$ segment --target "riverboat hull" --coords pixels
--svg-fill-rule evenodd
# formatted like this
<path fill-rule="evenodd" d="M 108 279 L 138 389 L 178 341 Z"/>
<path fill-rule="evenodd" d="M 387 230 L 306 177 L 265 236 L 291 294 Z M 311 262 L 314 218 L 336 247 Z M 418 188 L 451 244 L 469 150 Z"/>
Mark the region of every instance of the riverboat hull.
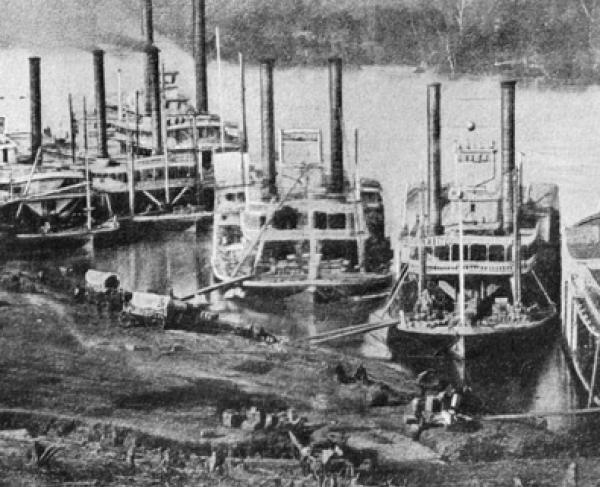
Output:
<path fill-rule="evenodd" d="M 271 281 L 259 279 L 244 282 L 243 287 L 249 297 L 264 296 L 271 299 L 276 298 L 286 298 L 301 293 L 313 297 L 316 302 L 331 302 L 354 298 L 358 299 L 362 296 L 378 295 L 388 289 L 392 281 L 392 274 L 364 274 L 350 279 L 332 280 L 327 279 Z"/>
<path fill-rule="evenodd" d="M 527 353 L 555 338 L 559 328 L 558 312 L 552 311 L 537 319 L 511 325 L 491 327 L 441 327 L 437 329 L 419 329 L 406 327 L 399 325 L 388 329 L 386 342 L 393 354 L 399 354 L 403 356 L 437 356 L 445 354 L 449 354 L 458 359 L 476 358 L 493 350 L 495 354 L 506 351 Z"/>
<path fill-rule="evenodd" d="M 7 251 L 13 253 L 31 252 L 32 251 L 43 252 L 62 251 L 72 249 L 76 249 L 84 246 L 94 239 L 110 238 L 119 231 L 118 227 L 107 226 L 94 228 L 91 231 L 86 228 L 73 228 L 45 233 L 41 232 L 17 232 L 6 236 L 4 246 Z"/>
<path fill-rule="evenodd" d="M 107 247 L 135 242 L 143 239 L 148 240 L 157 239 L 162 237 L 164 233 L 185 231 L 199 224 L 204 224 L 212 220 L 212 212 L 202 211 L 188 212 L 177 212 L 145 215 L 125 216 L 119 219 L 119 230 L 111 234 L 96 237 L 94 241 L 95 245 L 99 247 Z"/>

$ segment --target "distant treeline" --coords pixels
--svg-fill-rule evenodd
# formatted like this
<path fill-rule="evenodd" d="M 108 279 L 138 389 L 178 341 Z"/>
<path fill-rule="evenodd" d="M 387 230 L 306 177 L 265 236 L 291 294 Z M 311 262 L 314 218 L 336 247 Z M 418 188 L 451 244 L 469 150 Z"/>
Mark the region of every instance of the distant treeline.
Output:
<path fill-rule="evenodd" d="M 209 2 L 209 30 L 217 21 L 220 27 L 223 56 L 233 60 L 242 51 L 252 62 L 266 56 L 277 57 L 278 63 L 286 65 L 322 65 L 330 55 L 341 55 L 347 63 L 360 65 L 375 64 L 408 64 L 452 74 L 493 72 L 499 70 L 511 70 L 522 76 L 540 76 L 567 81 L 600 82 L 600 0 L 348 0 L 341 2 L 330 0 L 249 0 L 244 2 L 224 2 L 225 6 Z M 159 28 L 190 50 L 190 12 L 180 8 L 177 22 L 168 22 L 165 15 Z"/>

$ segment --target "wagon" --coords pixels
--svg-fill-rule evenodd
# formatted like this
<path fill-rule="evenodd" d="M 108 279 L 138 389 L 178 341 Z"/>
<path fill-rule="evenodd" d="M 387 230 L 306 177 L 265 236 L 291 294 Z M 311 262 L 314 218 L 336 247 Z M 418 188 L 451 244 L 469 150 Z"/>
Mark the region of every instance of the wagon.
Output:
<path fill-rule="evenodd" d="M 140 324 L 164 327 L 173 321 L 175 313 L 175 307 L 173 306 L 172 299 L 168 296 L 145 292 L 133 292 L 131 298 L 125 302 L 121 316 L 122 323 L 129 325 Z"/>
<path fill-rule="evenodd" d="M 117 273 L 106 272 L 90 269 L 85 273 L 85 284 L 87 292 L 100 293 L 104 294 L 118 291 L 120 283 Z"/>
<path fill-rule="evenodd" d="M 107 302 L 112 305 L 120 302 L 120 281 L 118 275 L 114 273 L 101 271 L 90 269 L 85 273 L 85 295 L 88 301 L 100 304 Z"/>

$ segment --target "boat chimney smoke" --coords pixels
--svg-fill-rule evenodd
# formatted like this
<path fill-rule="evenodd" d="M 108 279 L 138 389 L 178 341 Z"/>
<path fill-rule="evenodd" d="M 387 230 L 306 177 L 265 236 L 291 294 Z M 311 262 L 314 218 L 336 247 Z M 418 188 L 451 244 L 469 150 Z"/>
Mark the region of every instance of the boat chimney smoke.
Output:
<path fill-rule="evenodd" d="M 93 51 L 95 89 L 96 107 L 96 113 L 98 129 L 98 158 L 108 158 L 107 132 L 106 125 L 106 106 L 105 83 L 104 60 L 104 51 L 99 49 Z"/>
<path fill-rule="evenodd" d="M 427 96 L 428 145 L 428 200 L 429 230 L 429 235 L 440 235 L 442 231 L 441 188 L 441 161 L 440 138 L 441 133 L 440 116 L 440 101 L 441 83 L 433 83 L 428 85 Z"/>
<path fill-rule="evenodd" d="M 196 85 L 196 108 L 197 112 L 204 113 L 208 113 L 207 76 L 206 43 L 206 33 L 205 0 L 193 0 L 193 39 Z"/>
<path fill-rule="evenodd" d="M 42 144 L 42 132 L 41 109 L 41 87 L 40 64 L 40 57 L 30 57 L 29 60 L 30 86 L 30 116 L 31 138 L 31 153 L 32 161 L 35 160 L 38 151 Z"/>
<path fill-rule="evenodd" d="M 277 196 L 276 177 L 275 140 L 274 107 L 273 80 L 273 59 L 263 59 L 260 64 L 261 108 L 261 151 L 263 166 L 266 172 L 268 182 L 269 196 Z"/>
<path fill-rule="evenodd" d="M 501 81 L 501 154 L 502 176 L 502 227 L 505 234 L 510 233 L 513 229 L 513 218 L 514 204 L 513 197 L 514 185 L 515 155 L 515 92 L 516 80 Z"/>
<path fill-rule="evenodd" d="M 152 93 L 151 117 L 152 119 L 152 150 L 153 154 L 163 154 L 163 146 L 161 125 L 162 121 L 161 116 L 161 85 L 159 79 L 160 74 L 159 61 L 159 56 L 160 50 L 155 46 L 148 46 L 148 55 Z"/>
<path fill-rule="evenodd" d="M 151 115 L 152 111 L 153 96 L 152 77 L 152 63 L 150 47 L 154 44 L 153 25 L 153 7 L 152 0 L 144 0 L 144 7 L 145 30 L 146 38 L 146 52 L 145 83 L 145 115 Z"/>
<path fill-rule="evenodd" d="M 329 87 L 330 109 L 330 146 L 331 154 L 330 158 L 331 170 L 331 176 L 330 191 L 333 193 L 343 193 L 344 189 L 343 145 L 342 91 L 342 60 L 338 57 L 333 57 L 329 59 Z"/>

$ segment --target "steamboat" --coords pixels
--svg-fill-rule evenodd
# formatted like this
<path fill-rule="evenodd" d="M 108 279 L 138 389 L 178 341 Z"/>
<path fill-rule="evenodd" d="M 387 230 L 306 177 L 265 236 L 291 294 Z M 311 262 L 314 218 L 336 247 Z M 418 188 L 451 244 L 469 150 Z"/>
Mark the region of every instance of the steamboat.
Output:
<path fill-rule="evenodd" d="M 453 183 L 442 186 L 440 143 L 440 84 L 428 86 L 428 182 L 407 191 L 405 211 L 406 224 L 401 233 L 396 254 L 398 278 L 393 295 L 378 316 L 397 320 L 397 324 L 388 330 L 386 338 L 392 349 L 409 354 L 425 352 L 435 356 L 445 351 L 460 359 L 475 356 L 481 352 L 534 347 L 552 335 L 557 323 L 557 305 L 560 238 L 559 231 L 558 190 L 556 185 L 534 183 L 525 189 L 520 178 L 521 168 L 516 166 L 514 120 L 515 81 L 503 81 L 501 85 L 502 146 L 499 171 L 496 162 L 497 150 L 494 144 L 466 143 L 455 147 L 455 175 Z"/>
<path fill-rule="evenodd" d="M 48 162 L 42 163 L 43 155 L 41 148 L 37 150 L 35 158 L 32 163 L 19 163 L 18 146 L 7 134 L 1 134 L 0 140 L 0 219 L 5 230 L 4 245 L 15 250 L 44 249 L 58 249 L 82 246 L 95 236 L 114 234 L 119 225 L 108 217 L 105 218 L 93 211 L 91 190 L 82 170 L 65 167 L 60 164 Z"/>
<path fill-rule="evenodd" d="M 363 192 L 357 170 L 352 183 L 344 170 L 342 137 L 341 60 L 331 59 L 329 66 L 331 109 L 331 159 L 329 169 L 323 161 L 321 134 L 320 130 L 306 129 L 280 130 L 279 157 L 275 156 L 275 140 L 273 116 L 272 60 L 261 63 L 262 134 L 263 172 L 253 168 L 246 158 L 238 156 L 229 164 L 239 167 L 237 180 L 230 184 L 217 177 L 212 266 L 215 277 L 224 282 L 243 276 L 250 276 L 241 285 L 246 294 L 271 301 L 275 298 L 303 297 L 311 303 L 366 299 L 384 296 L 392 280 L 385 252 L 374 252 L 377 245 L 386 250 L 383 235 L 383 209 L 380 186 L 375 181 L 366 181 Z M 370 231 L 369 220 L 380 225 L 380 232 Z M 366 258 L 373 253 L 383 257 L 379 260 Z M 368 196 L 366 204 L 360 200 L 363 194 Z M 219 163 L 214 169 L 220 174 Z"/>
<path fill-rule="evenodd" d="M 597 378 L 600 347 L 600 214 L 596 213 L 565 230 L 562 251 L 562 337 L 563 347 L 578 380 L 588 394 L 588 407 L 592 405 L 600 405 L 600 392 Z"/>

